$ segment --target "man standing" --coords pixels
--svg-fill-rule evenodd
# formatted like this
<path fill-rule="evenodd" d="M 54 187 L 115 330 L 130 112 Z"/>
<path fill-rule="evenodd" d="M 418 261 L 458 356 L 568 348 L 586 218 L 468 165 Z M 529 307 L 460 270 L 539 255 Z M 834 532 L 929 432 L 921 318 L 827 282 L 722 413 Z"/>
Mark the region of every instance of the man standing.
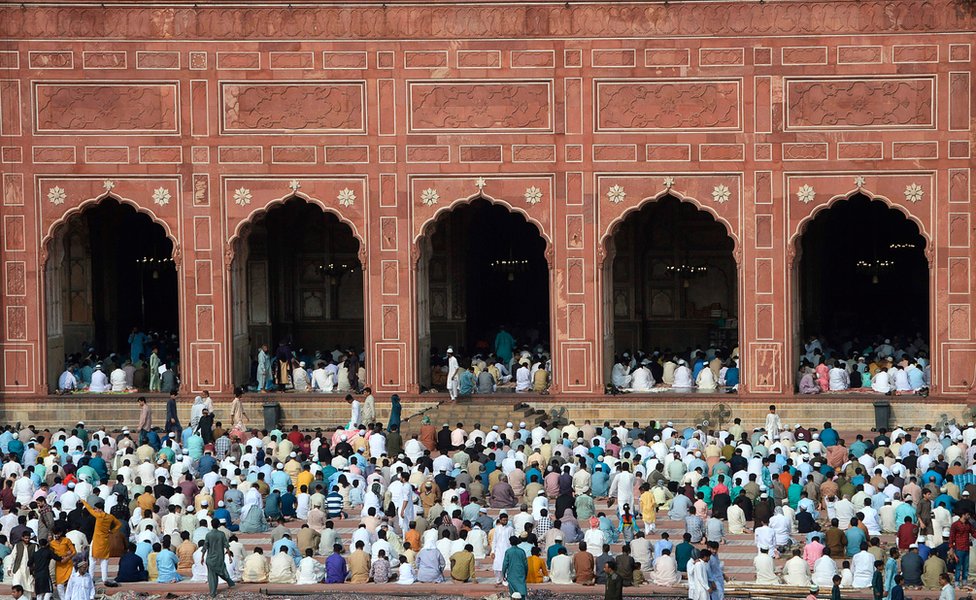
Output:
<path fill-rule="evenodd" d="M 615 560 L 609 560 L 604 565 L 604 571 L 606 574 L 605 591 L 604 600 L 622 600 L 623 596 L 623 590 L 624 580 L 617 572 L 617 565 Z"/>
<path fill-rule="evenodd" d="M 493 559 L 493 564 L 492 568 L 495 574 L 496 580 L 496 584 L 501 584 L 503 580 L 503 565 L 505 554 L 509 548 L 510 542 L 514 535 L 514 529 L 508 523 L 508 515 L 501 512 L 492 534 L 492 542 L 491 555 Z"/>
<path fill-rule="evenodd" d="M 350 404 L 351 412 L 351 416 L 350 421 L 346 428 L 346 429 L 350 430 L 358 427 L 361 422 L 361 403 L 351 394 L 346 394 L 345 400 Z"/>
<path fill-rule="evenodd" d="M 257 389 L 262 392 L 266 392 L 271 386 L 272 365 L 267 344 L 265 344 L 260 347 L 257 357 L 257 367 L 256 371 Z"/>
<path fill-rule="evenodd" d="M 149 385 L 150 391 L 160 391 L 160 382 L 161 384 L 159 369 L 162 363 L 159 353 L 159 348 L 154 346 L 149 357 Z"/>
<path fill-rule="evenodd" d="M 500 325 L 500 329 L 495 338 L 494 343 L 495 355 L 506 365 L 510 364 L 513 354 L 513 349 L 515 344 L 515 340 L 507 330 L 504 325 Z"/>
<path fill-rule="evenodd" d="M 455 402 L 457 398 L 459 386 L 459 363 L 457 358 L 456 358 L 452 347 L 448 347 L 447 350 L 448 362 L 447 385 L 448 391 L 450 395 L 450 401 Z"/>
<path fill-rule="evenodd" d="M 132 363 L 136 363 L 141 360 L 145 345 L 149 338 L 146 334 L 140 331 L 138 327 L 133 327 L 132 331 L 128 339 L 130 346 L 130 359 Z"/>
<path fill-rule="evenodd" d="M 707 566 L 711 553 L 707 550 L 702 550 L 700 556 L 692 561 L 688 566 L 688 596 L 689 600 L 709 600 L 710 586 L 708 579 L 708 570 Z"/>
<path fill-rule="evenodd" d="M 976 535 L 976 530 L 973 528 L 970 514 L 964 513 L 960 519 L 950 526 L 949 545 L 956 557 L 955 576 L 955 581 L 957 585 L 965 583 L 968 578 L 969 562 L 969 556 L 972 538 Z"/>
<path fill-rule="evenodd" d="M 182 440 L 182 428 L 179 420 L 176 400 L 177 396 L 176 392 L 172 390 L 167 401 L 166 416 L 166 423 L 165 425 L 167 433 L 175 433 L 177 440 Z"/>
<path fill-rule="evenodd" d="M 519 593 L 524 599 L 527 595 L 527 586 L 528 562 L 524 551 L 518 546 L 520 539 L 514 535 L 509 538 L 509 546 L 504 555 L 501 570 L 504 580 L 507 581 L 509 593 L 512 594 Z"/>
<path fill-rule="evenodd" d="M 140 419 L 138 424 L 139 440 L 139 444 L 141 445 L 148 435 L 152 427 L 151 410 L 147 402 L 145 397 L 140 397 L 138 400 L 140 408 Z"/>
<path fill-rule="evenodd" d="M 219 583 L 219 579 L 226 581 L 229 588 L 233 588 L 235 584 L 227 572 L 225 559 L 225 555 L 229 552 L 229 545 L 225 534 L 219 530 L 220 522 L 217 518 L 211 521 L 212 528 L 205 536 L 203 551 L 204 561 L 207 567 L 208 588 L 211 597 L 215 597 Z"/>
<path fill-rule="evenodd" d="M 774 440 L 779 439 L 779 433 L 782 429 L 782 426 L 779 415 L 777 414 L 775 405 L 769 405 L 769 412 L 766 417 L 765 426 L 766 434 L 770 436 Z"/>

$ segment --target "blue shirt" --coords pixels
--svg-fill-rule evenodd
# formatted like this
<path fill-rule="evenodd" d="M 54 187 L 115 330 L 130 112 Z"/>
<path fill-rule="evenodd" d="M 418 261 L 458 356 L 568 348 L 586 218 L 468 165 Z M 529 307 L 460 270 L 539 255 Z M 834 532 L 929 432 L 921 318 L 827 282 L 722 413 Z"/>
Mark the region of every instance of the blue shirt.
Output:
<path fill-rule="evenodd" d="M 852 556 L 860 551 L 861 544 L 867 541 L 867 538 L 863 531 L 858 527 L 854 526 L 849 528 L 845 531 L 845 535 L 847 542 L 847 546 L 846 550 L 848 556 Z"/>

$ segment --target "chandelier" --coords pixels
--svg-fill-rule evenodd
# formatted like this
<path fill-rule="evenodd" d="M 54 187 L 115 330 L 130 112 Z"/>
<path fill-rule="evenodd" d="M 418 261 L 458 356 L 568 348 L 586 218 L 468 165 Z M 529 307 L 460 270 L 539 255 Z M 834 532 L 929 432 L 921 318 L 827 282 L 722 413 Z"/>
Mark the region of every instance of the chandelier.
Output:
<path fill-rule="evenodd" d="M 684 264 L 678 265 L 669 265 L 665 268 L 669 274 L 675 277 L 687 278 L 704 276 L 707 272 L 708 268 L 706 265 L 697 265 L 699 266 Z"/>
<path fill-rule="evenodd" d="M 529 261 L 525 259 L 507 258 L 509 259 L 497 259 L 488 264 L 494 272 L 504 275 L 509 282 L 514 281 L 516 274 L 520 274 L 526 272 L 529 267 Z"/>
<path fill-rule="evenodd" d="M 855 266 L 860 271 L 871 275 L 871 281 L 873 285 L 879 283 L 879 276 L 880 274 L 889 270 L 895 265 L 895 261 L 886 259 L 882 260 L 871 260 L 873 261 L 858 260 Z"/>

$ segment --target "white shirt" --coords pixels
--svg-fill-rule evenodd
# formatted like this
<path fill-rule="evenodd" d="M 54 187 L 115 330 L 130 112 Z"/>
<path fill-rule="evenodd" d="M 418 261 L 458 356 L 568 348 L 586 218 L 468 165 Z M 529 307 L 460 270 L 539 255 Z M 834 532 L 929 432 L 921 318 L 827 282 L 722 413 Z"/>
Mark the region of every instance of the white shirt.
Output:
<path fill-rule="evenodd" d="M 850 380 L 849 375 L 846 370 L 835 366 L 834 368 L 830 369 L 828 374 L 829 384 L 829 390 L 845 390 L 849 388 L 850 384 Z"/>
<path fill-rule="evenodd" d="M 312 378 L 313 390 L 317 390 L 321 392 L 333 392 L 335 385 L 335 378 L 324 366 L 323 368 L 315 369 L 312 374 Z"/>
<path fill-rule="evenodd" d="M 875 374 L 871 387 L 875 391 L 881 393 L 886 393 L 891 390 L 889 374 L 884 371 L 880 371 Z"/>
<path fill-rule="evenodd" d="M 646 367 L 640 367 L 634 372 L 631 384 L 631 388 L 636 391 L 648 391 L 652 389 L 655 383 L 655 381 L 650 370 Z"/>
<path fill-rule="evenodd" d="M 518 369 L 516 375 L 516 392 L 528 391 L 531 387 L 531 378 L 530 369 L 524 365 Z"/>
<path fill-rule="evenodd" d="M 694 387 L 694 383 L 691 370 L 687 366 L 682 364 L 677 367 L 674 372 L 674 382 L 673 387 L 680 388 L 689 388 Z"/>
<path fill-rule="evenodd" d="M 127 385 L 126 378 L 126 374 L 124 370 L 120 368 L 117 368 L 112 371 L 110 379 L 111 383 L 111 391 L 116 392 L 124 392 Z"/>
<path fill-rule="evenodd" d="M 89 391 L 95 393 L 101 393 L 109 391 L 111 388 L 107 375 L 99 369 L 93 372 Z"/>
<path fill-rule="evenodd" d="M 867 588 L 871 587 L 874 570 L 875 557 L 865 550 L 859 552 L 853 556 L 851 566 L 853 577 L 853 587 L 858 588 Z"/>
<path fill-rule="evenodd" d="M 65 370 L 62 374 L 59 379 L 59 383 L 58 385 L 60 390 L 74 390 L 77 386 L 77 379 L 70 370 Z"/>

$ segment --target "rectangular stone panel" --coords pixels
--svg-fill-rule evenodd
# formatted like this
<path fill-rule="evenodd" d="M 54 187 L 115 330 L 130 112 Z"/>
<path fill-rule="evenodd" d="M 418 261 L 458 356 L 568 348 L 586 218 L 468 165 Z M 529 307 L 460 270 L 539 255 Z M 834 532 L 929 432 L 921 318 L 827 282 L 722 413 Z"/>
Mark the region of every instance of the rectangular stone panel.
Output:
<path fill-rule="evenodd" d="M 931 77 L 903 77 L 905 78 L 843 79 L 789 79 L 785 82 L 786 128 L 794 130 L 845 129 L 930 129 L 935 127 L 935 79 Z"/>
<path fill-rule="evenodd" d="M 512 146 L 512 162 L 519 163 L 523 162 L 534 163 L 542 162 L 549 163 L 555 162 L 556 153 L 556 149 L 555 145 L 519 145 L 517 144 Z"/>
<path fill-rule="evenodd" d="M 841 160 L 874 160 L 883 158 L 883 150 L 884 144 L 881 142 L 838 142 L 837 149 L 837 158 Z"/>
<path fill-rule="evenodd" d="M 270 69 L 297 70 L 309 70 L 314 68 L 314 52 L 271 52 L 269 59 Z"/>
<path fill-rule="evenodd" d="M 92 82 L 88 83 L 56 82 L 56 83 L 34 83 L 34 100 L 35 132 L 40 134 L 102 135 L 107 133 L 136 135 L 143 134 L 178 134 L 180 130 L 179 99 L 179 83 L 124 83 Z"/>
<path fill-rule="evenodd" d="M 631 80 L 627 81 L 597 81 L 597 131 L 650 131 L 695 130 L 716 131 L 741 129 L 741 90 L 739 81 Z"/>
<path fill-rule="evenodd" d="M 207 304 L 198 304 L 196 307 L 196 331 L 197 339 L 203 341 L 212 341 L 214 338 L 214 309 L 213 305 Z"/>
<path fill-rule="evenodd" d="M 173 51 L 160 52 L 156 51 L 136 51 L 136 68 L 142 70 L 142 69 L 155 70 L 179 70 L 181 65 L 180 53 Z"/>
<path fill-rule="evenodd" d="M 6 340 L 27 341 L 26 323 L 27 319 L 27 306 L 8 306 L 6 318 Z"/>
<path fill-rule="evenodd" d="M 949 321 L 948 336 L 949 340 L 967 340 L 971 339 L 971 328 L 970 321 L 971 313 L 969 304 L 948 304 Z"/>
<path fill-rule="evenodd" d="M 646 160 L 650 162 L 683 162 L 691 160 L 691 144 L 646 144 L 645 148 L 646 154 Z"/>
<path fill-rule="evenodd" d="M 744 57 L 745 53 L 744 48 L 703 48 L 699 50 L 699 66 L 706 67 L 739 66 L 744 65 Z"/>
<path fill-rule="evenodd" d="M 751 361 L 746 361 L 749 367 L 746 382 L 750 390 L 756 392 L 774 393 L 779 392 L 781 387 L 780 362 L 782 354 L 782 344 L 774 342 L 750 343 Z"/>
<path fill-rule="evenodd" d="M 24 176 L 20 173 L 3 173 L 2 178 L 2 188 L 3 206 L 24 206 Z"/>
<path fill-rule="evenodd" d="M 22 127 L 20 82 L 16 80 L 0 80 L 0 135 L 7 136 L 17 136 L 21 135 Z"/>
<path fill-rule="evenodd" d="M 361 70 L 367 68 L 367 52 L 363 51 L 323 51 L 323 68 L 328 69 L 348 69 Z"/>
<path fill-rule="evenodd" d="M 406 151 L 408 163 L 441 163 L 450 162 L 451 153 L 450 146 L 442 145 L 430 146 L 425 145 L 421 146 L 407 146 Z"/>
<path fill-rule="evenodd" d="M 196 288 L 196 294 L 199 296 L 208 296 L 212 295 L 212 274 L 213 264 L 211 260 L 207 259 L 198 259 L 194 261 L 194 281 Z"/>
<path fill-rule="evenodd" d="M 312 134 L 345 133 L 366 133 L 365 106 L 365 82 L 221 82 L 222 133 L 248 133 L 305 135 Z"/>
<path fill-rule="evenodd" d="M 825 46 L 800 46 L 798 47 L 784 47 L 782 50 L 782 65 L 826 65 L 828 62 L 828 48 Z"/>
<path fill-rule="evenodd" d="M 699 148 L 699 157 L 701 161 L 742 161 L 745 157 L 745 149 L 743 144 L 701 144 Z"/>
<path fill-rule="evenodd" d="M 63 164 L 75 162 L 75 148 L 72 146 L 34 146 L 32 149 L 32 159 L 35 164 Z"/>
<path fill-rule="evenodd" d="M 935 63 L 939 61 L 939 46 L 926 44 L 924 45 L 897 45 L 892 47 L 892 63 Z"/>
<path fill-rule="evenodd" d="M 498 163 L 502 162 L 502 147 L 498 145 L 463 145 L 459 147 L 460 162 L 465 163 Z"/>
<path fill-rule="evenodd" d="M 511 66 L 514 68 L 550 68 L 555 66 L 555 54 L 553 50 L 513 50 L 510 54 Z"/>
<path fill-rule="evenodd" d="M 401 344 L 386 344 L 375 344 L 376 351 L 379 357 L 379 370 L 378 381 L 373 385 L 382 386 L 393 390 L 402 389 L 405 372 L 405 362 L 404 358 L 405 350 L 405 345 Z"/>
<path fill-rule="evenodd" d="M 837 62 L 840 64 L 880 64 L 883 60 L 883 47 L 879 45 L 873 46 L 869 45 L 859 46 L 839 46 L 837 50 Z"/>
<path fill-rule="evenodd" d="M 222 343 L 201 343 L 195 342 L 190 344 L 191 348 L 191 358 L 190 363 L 193 367 L 195 378 L 190 384 L 193 391 L 212 386 L 221 380 L 221 371 L 219 358 L 222 354 Z"/>
<path fill-rule="evenodd" d="M 929 142 L 894 142 L 892 145 L 892 159 L 933 159 L 938 158 L 938 142 L 933 141 Z"/>
<path fill-rule="evenodd" d="M 92 164 L 125 164 L 129 162 L 129 148 L 125 146 L 87 146 L 85 149 L 85 162 Z"/>
<path fill-rule="evenodd" d="M 950 130 L 962 130 L 966 131 L 970 130 L 971 100 L 970 74 L 966 72 L 954 72 L 949 74 L 949 124 Z"/>
<path fill-rule="evenodd" d="M 71 69 L 74 67 L 73 52 L 69 51 L 32 51 L 28 53 L 28 62 L 31 69 Z"/>
<path fill-rule="evenodd" d="M 568 391 L 575 390 L 589 390 L 589 378 L 592 367 L 591 353 L 593 348 L 587 344 L 577 343 L 563 345 L 563 353 L 565 360 L 564 389 Z"/>
<path fill-rule="evenodd" d="M 634 67 L 636 64 L 636 51 L 633 49 L 595 49 L 591 51 L 591 63 L 593 67 Z"/>
<path fill-rule="evenodd" d="M 948 276 L 949 284 L 948 289 L 950 294 L 965 294 L 969 292 L 971 283 L 970 274 L 970 262 L 969 257 L 950 257 L 948 260 Z"/>
<path fill-rule="evenodd" d="M 594 162 L 635 162 L 637 159 L 637 146 L 633 144 L 618 144 L 616 145 L 604 144 L 593 145 L 592 151 Z"/>
<path fill-rule="evenodd" d="M 271 151 L 272 163 L 305 164 L 315 164 L 317 153 L 315 146 L 272 146 Z"/>
<path fill-rule="evenodd" d="M 969 169 L 951 169 L 949 172 L 949 196 L 948 198 L 950 203 L 968 203 L 970 191 L 969 186 Z"/>
<path fill-rule="evenodd" d="M 82 54 L 82 63 L 84 69 L 125 69 L 127 66 L 127 56 L 125 51 L 84 51 Z"/>
<path fill-rule="evenodd" d="M 474 82 L 458 81 L 426 82 L 413 82 L 409 84 L 408 102 L 409 126 L 411 132 L 461 132 L 480 131 L 492 133 L 503 132 L 551 132 L 553 127 L 551 82 L 547 81 L 495 81 Z"/>
<path fill-rule="evenodd" d="M 347 145 L 341 146 L 327 146 L 324 148 L 325 152 L 325 163 L 369 163 L 369 147 L 364 145 L 357 145 L 353 146 Z"/>
<path fill-rule="evenodd" d="M 644 59 L 644 63 L 646 67 L 681 67 L 690 65 L 690 51 L 686 48 L 678 48 L 674 49 L 662 48 L 650 48 L 645 50 Z"/>
<path fill-rule="evenodd" d="M 29 390 L 34 386 L 30 376 L 35 366 L 33 360 L 33 346 L 6 344 L 3 350 L 4 358 L 3 381 L 5 390 L 15 391 L 24 390 Z"/>
<path fill-rule="evenodd" d="M 458 68 L 499 68 L 501 65 L 501 50 L 459 50 L 457 54 L 457 62 Z"/>

